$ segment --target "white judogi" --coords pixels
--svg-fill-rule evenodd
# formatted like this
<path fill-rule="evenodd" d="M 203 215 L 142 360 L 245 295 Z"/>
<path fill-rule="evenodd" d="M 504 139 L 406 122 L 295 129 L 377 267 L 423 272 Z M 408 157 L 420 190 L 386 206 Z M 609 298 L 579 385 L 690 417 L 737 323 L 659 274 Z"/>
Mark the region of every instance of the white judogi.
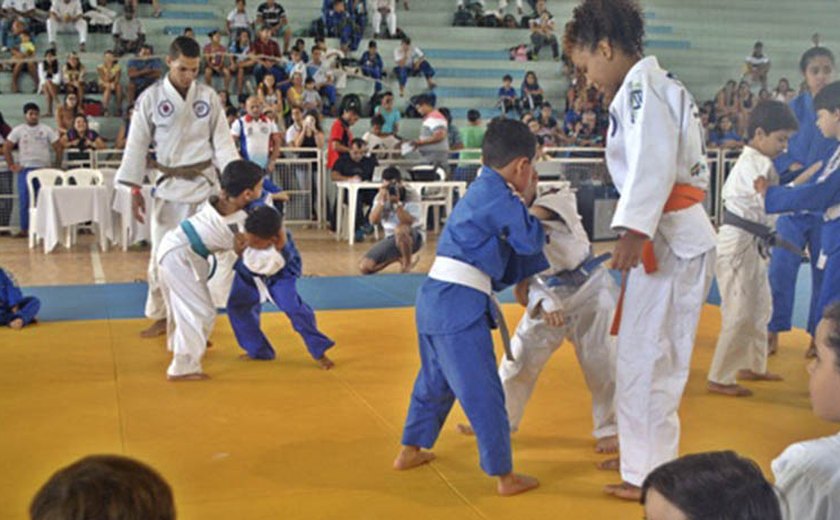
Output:
<path fill-rule="evenodd" d="M 788 520 L 811 519 L 829 519 L 840 518 L 840 451 L 840 434 L 832 436 L 793 444 L 773 461 L 771 466 L 775 479 L 775 485 L 783 497 L 787 507 L 783 508 L 783 516 Z"/>
<path fill-rule="evenodd" d="M 610 125 L 606 152 L 607 166 L 620 195 L 612 225 L 617 230 L 631 229 L 652 237 L 659 270 L 647 275 L 641 265 L 629 271 L 617 348 L 616 404 L 623 480 L 639 487 L 649 472 L 661 464 L 677 457 L 680 428 L 677 411 L 689 372 L 689 364 L 701 310 L 711 281 L 716 234 L 701 204 L 665 214 L 663 209 L 675 184 L 687 184 L 706 190 L 709 177 L 703 145 L 703 133 L 697 108 L 690 93 L 660 67 L 655 57 L 646 57 L 632 67 L 610 106 Z"/>
<path fill-rule="evenodd" d="M 68 3 L 63 0 L 53 0 L 49 13 L 57 15 L 58 20 L 54 19 L 52 15 L 47 18 L 46 24 L 48 36 L 48 41 L 53 44 L 59 31 L 68 31 L 75 30 L 79 35 L 80 44 L 85 44 L 87 36 L 88 28 L 87 22 L 83 17 L 73 22 L 64 22 L 65 16 L 75 17 L 84 15 L 80 0 L 70 0 Z"/>
<path fill-rule="evenodd" d="M 592 395 L 593 434 L 597 439 L 617 434 L 614 405 L 615 375 L 615 342 L 609 332 L 618 296 L 618 288 L 605 267 L 599 266 L 581 286 L 560 286 L 549 289 L 536 281 L 530 282 L 528 310 L 522 318 L 511 341 L 511 347 L 515 362 L 504 358 L 499 368 L 499 375 L 503 383 L 506 407 L 512 430 L 517 430 L 526 406 L 541 371 L 551 356 L 567 338 L 572 342 L 587 385 Z M 545 255 L 552 266 L 542 275 L 550 276 L 559 272 L 575 270 L 590 254 L 591 246 L 577 212 L 575 194 L 569 189 L 539 197 L 534 203 L 557 213 L 562 220 L 542 220 L 546 236 Z M 540 307 L 547 312 L 562 311 L 566 323 L 561 327 L 550 327 L 540 315 Z"/>
<path fill-rule="evenodd" d="M 767 369 L 767 328 L 772 312 L 771 292 L 768 275 L 769 256 L 760 254 L 758 238 L 739 228 L 729 225 L 722 225 L 719 231 L 717 247 L 716 275 L 721 296 L 721 307 L 722 325 L 708 379 L 712 382 L 727 385 L 735 384 L 738 370 L 749 369 L 757 373 L 765 373 Z M 772 160 L 753 148 L 746 146 L 724 184 L 722 193 L 725 208 L 737 216 L 773 228 L 776 217 L 765 213 L 763 196 L 757 193 L 753 185 L 756 178 L 765 177 L 773 184 L 778 184 L 778 175 L 774 168 Z"/>
<path fill-rule="evenodd" d="M 180 95 L 167 77 L 144 90 L 137 101 L 122 161 L 116 176 L 116 181 L 141 185 L 146 172 L 146 165 L 149 146 L 154 145 L 157 163 L 169 167 L 185 166 L 212 160 L 215 165 L 205 169 L 203 176 L 192 179 L 169 177 L 163 178 L 161 173 L 157 172 L 158 183 L 155 189 L 153 208 L 150 208 L 152 253 L 148 273 L 149 288 L 145 312 L 147 317 L 157 320 L 165 318 L 167 313 L 158 283 L 156 251 L 164 235 L 196 212 L 198 206 L 218 191 L 217 172 L 239 156 L 230 134 L 223 108 L 216 92 L 209 86 L 193 82 L 185 98 Z"/>
<path fill-rule="evenodd" d="M 167 372 L 171 377 L 202 372 L 201 361 L 215 320 L 216 312 L 208 285 L 210 262 L 194 252 L 184 231 L 179 227 L 167 232 L 158 246 L 155 259 L 159 266 L 160 288 L 166 303 L 167 315 L 167 347 L 174 355 Z M 241 210 L 231 215 L 221 216 L 210 202 L 205 202 L 189 220 L 207 249 L 213 253 L 233 250 L 235 236 L 231 226 L 242 231 L 247 213 Z"/>

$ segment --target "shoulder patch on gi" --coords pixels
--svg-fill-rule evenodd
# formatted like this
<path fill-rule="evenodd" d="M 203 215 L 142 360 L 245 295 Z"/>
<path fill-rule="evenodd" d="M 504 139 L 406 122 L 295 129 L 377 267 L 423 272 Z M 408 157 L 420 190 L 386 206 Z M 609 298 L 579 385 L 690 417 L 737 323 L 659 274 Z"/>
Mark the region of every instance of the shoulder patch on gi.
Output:
<path fill-rule="evenodd" d="M 631 105 L 631 122 L 635 124 L 637 114 L 641 109 L 643 105 L 643 93 L 642 86 L 640 82 L 632 82 L 631 85 L 630 99 Z"/>
<path fill-rule="evenodd" d="M 157 109 L 158 112 L 161 117 L 168 117 L 172 115 L 174 111 L 174 105 L 168 100 L 163 100 L 158 104 Z"/>
<path fill-rule="evenodd" d="M 201 118 L 207 117 L 210 111 L 210 105 L 206 101 L 201 100 L 193 102 L 193 109 L 196 117 Z"/>
<path fill-rule="evenodd" d="M 694 177 L 698 176 L 703 172 L 707 170 L 707 165 L 705 161 L 701 161 L 694 164 L 690 170 L 690 176 Z"/>

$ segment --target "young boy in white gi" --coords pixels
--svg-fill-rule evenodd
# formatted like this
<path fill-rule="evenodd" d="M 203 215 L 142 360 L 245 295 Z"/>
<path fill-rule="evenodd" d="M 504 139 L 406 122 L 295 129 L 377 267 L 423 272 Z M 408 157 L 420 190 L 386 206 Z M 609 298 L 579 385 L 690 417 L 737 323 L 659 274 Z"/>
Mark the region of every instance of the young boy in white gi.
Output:
<path fill-rule="evenodd" d="M 614 328 L 617 333 L 616 407 L 621 458 L 601 464 L 604 469 L 620 469 L 623 482 L 605 487 L 606 493 L 638 502 L 646 475 L 661 464 L 678 457 L 680 429 L 677 411 L 687 380 L 697 326 L 713 273 L 716 235 L 702 204 L 709 182 L 700 116 L 691 95 L 681 84 L 660 67 L 655 57 L 643 57 L 644 23 L 639 5 L 634 0 L 584 0 L 576 9 L 566 28 L 564 47 L 575 66 L 612 101 L 606 151 L 607 165 L 620 196 L 611 227 L 621 233 L 614 251 L 612 267 L 624 273 L 623 300 L 619 300 Z"/>
<path fill-rule="evenodd" d="M 209 86 L 195 82 L 201 62 L 201 48 L 193 38 L 179 37 L 172 42 L 166 59 L 169 69 L 168 76 L 145 90 L 136 102 L 124 155 L 116 176 L 116 181 L 131 186 L 134 215 L 137 220 L 144 222 L 147 210 L 151 212 L 151 239 L 152 249 L 148 273 L 149 289 L 144 313 L 156 322 L 140 335 L 152 337 L 167 332 L 165 320 L 167 313 L 159 286 L 157 266 L 157 249 L 164 235 L 196 212 L 199 206 L 219 190 L 217 170 L 222 171 L 228 163 L 239 158 L 218 94 Z M 146 208 L 140 187 L 146 174 L 149 148 L 153 143 L 155 151 L 151 164 L 156 173 L 153 208 Z"/>
<path fill-rule="evenodd" d="M 707 389 L 712 392 L 733 396 L 750 396 L 752 392 L 738 384 L 736 379 L 751 380 L 781 380 L 780 376 L 767 372 L 767 327 L 772 311 L 768 269 L 770 246 L 780 247 L 773 232 L 775 218 L 765 213 L 763 197 L 753 188 L 754 181 L 760 177 L 766 177 L 774 184 L 778 184 L 778 176 L 772 160 L 785 150 L 789 137 L 799 126 L 789 106 L 777 101 L 762 101 L 751 112 L 748 127 L 748 141 L 723 187 L 724 221 L 718 233 L 716 275 L 721 297 L 721 329 L 708 378 Z M 787 245 L 794 250 L 798 250 L 797 246 Z"/>
<path fill-rule="evenodd" d="M 508 119 L 496 119 L 488 127 L 482 147 L 483 170 L 464 198 L 456 205 L 438 242 L 437 256 L 427 279 L 418 292 L 416 318 L 419 337 L 421 365 L 414 387 L 402 438 L 403 447 L 393 465 L 397 470 L 406 470 L 431 462 L 435 455 L 420 449 L 433 447 L 456 397 L 475 431 L 483 471 L 498 478 L 497 491 L 504 496 L 525 492 L 538 486 L 536 478 L 513 473 L 509 423 L 504 403 L 504 394 L 497 371 L 490 325 L 502 318 L 492 295 L 493 290 L 500 290 L 546 269 L 548 264 L 542 252 L 545 237 L 540 222 L 528 213 L 526 205 L 533 201 L 538 177 L 531 164 L 536 150 L 536 140 L 523 123 Z"/>
<path fill-rule="evenodd" d="M 614 407 L 615 375 L 615 339 L 609 334 L 618 296 L 618 287 L 603 264 L 611 255 L 592 256 L 591 246 L 578 214 L 575 194 L 569 187 L 544 194 L 535 200 L 530 210 L 533 215 L 540 219 L 546 232 L 546 241 L 543 251 L 551 267 L 543 273 L 518 283 L 515 291 L 518 301 L 528 307 L 511 339 L 511 350 L 515 360 L 503 359 L 498 370 L 505 393 L 506 407 L 512 431 L 517 430 L 539 375 L 551 356 L 567 338 L 572 342 L 592 398 L 592 411 L 597 453 L 613 453 L 618 451 L 617 431 Z M 461 427 L 462 432 L 471 434 L 471 427 Z"/>
<path fill-rule="evenodd" d="M 202 371 L 201 362 L 215 320 L 216 310 L 207 284 L 213 273 L 209 257 L 217 252 L 233 250 L 240 254 L 246 244 L 241 228 L 247 216 L 244 208 L 262 195 L 263 170 L 256 164 L 241 160 L 228 163 L 221 176 L 221 194 L 212 197 L 191 217 L 181 222 L 179 227 L 170 231 L 164 236 L 156 253 L 162 290 L 167 310 L 167 347 L 173 354 L 173 359 L 167 371 L 167 378 L 172 381 L 205 379 L 209 377 Z"/>

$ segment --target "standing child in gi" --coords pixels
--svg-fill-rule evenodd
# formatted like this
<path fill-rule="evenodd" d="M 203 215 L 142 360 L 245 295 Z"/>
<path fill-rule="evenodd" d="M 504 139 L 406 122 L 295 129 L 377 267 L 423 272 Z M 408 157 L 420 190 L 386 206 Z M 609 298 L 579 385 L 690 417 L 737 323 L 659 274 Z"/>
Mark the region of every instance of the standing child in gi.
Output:
<path fill-rule="evenodd" d="M 235 277 L 227 308 L 229 318 L 237 341 L 251 359 L 270 360 L 275 358 L 275 352 L 269 341 L 260 329 L 261 306 L 263 301 L 270 300 L 289 318 L 295 331 L 301 336 L 310 354 L 324 370 L 328 370 L 335 365 L 326 355 L 326 351 L 335 345 L 333 341 L 318 330 L 314 312 L 300 297 L 296 289 L 296 282 L 302 273 L 302 260 L 290 233 L 284 229 L 280 212 L 269 206 L 261 205 L 252 210 L 245 221 L 245 233 L 247 245 L 241 260 L 234 265 Z"/>
<path fill-rule="evenodd" d="M 418 292 L 416 315 L 421 362 L 403 432 L 402 449 L 394 463 L 395 469 L 406 470 L 431 462 L 435 455 L 420 449 L 433 447 L 456 397 L 476 432 L 482 470 L 498 479 L 497 491 L 501 495 L 513 495 L 538 487 L 536 478 L 513 473 L 509 422 L 505 409 L 503 389 L 497 371 L 490 324 L 502 318 L 491 294 L 549 267 L 541 249 L 545 239 L 541 223 L 526 210 L 536 193 L 537 175 L 531 164 L 536 150 L 535 138 L 523 123 L 508 119 L 496 119 L 488 127 L 482 149 L 483 169 L 465 196 L 456 206 L 439 240 L 436 259 L 426 280 Z"/>
<path fill-rule="evenodd" d="M 173 359 L 167 371 L 169 381 L 206 379 L 210 377 L 202 371 L 201 362 L 215 319 L 216 311 L 207 281 L 213 276 L 209 258 L 214 253 L 231 250 L 241 253 L 245 246 L 245 239 L 240 229 L 246 218 L 244 207 L 261 196 L 264 171 L 257 165 L 248 161 L 238 160 L 227 164 L 221 176 L 221 194 L 212 197 L 191 217 L 181 222 L 180 226 L 168 232 L 162 240 L 156 256 L 167 313 L 167 347 L 173 354 Z"/>
<path fill-rule="evenodd" d="M 779 381 L 781 377 L 767 371 L 767 327 L 772 311 L 768 269 L 770 246 L 775 244 L 773 229 L 775 219 L 765 213 L 763 197 L 757 193 L 753 185 L 758 177 L 767 177 L 773 185 L 778 183 L 778 175 L 771 161 L 785 150 L 789 137 L 799 126 L 789 106 L 777 101 L 762 101 L 751 112 L 748 127 L 748 141 L 723 187 L 724 219 L 719 231 L 717 247 L 716 275 L 721 296 L 721 329 L 708 378 L 707 389 L 712 392 L 738 397 L 753 395 L 750 390 L 737 384 L 736 379 Z M 796 246 L 788 244 L 791 249 L 798 250 Z"/>
<path fill-rule="evenodd" d="M 34 297 L 24 297 L 21 292 L 13 276 L 5 270 L 0 267 L 0 326 L 8 326 L 12 329 L 19 330 L 28 325 L 35 322 L 37 314 L 40 308 L 40 302 L 38 298 Z"/>
<path fill-rule="evenodd" d="M 700 315 L 713 274 L 716 234 L 702 205 L 709 182 L 701 120 L 691 94 L 658 64 L 656 57 L 643 57 L 644 24 L 640 8 L 634 0 L 584 0 L 574 11 L 572 20 L 567 24 L 564 46 L 573 63 L 611 102 L 609 109 L 610 123 L 606 151 L 607 165 L 620 196 L 611 227 L 622 234 L 614 250 L 612 267 L 624 273 L 623 300 L 619 301 L 613 330 L 619 327 L 617 344 L 616 401 L 622 482 L 605 488 L 606 493 L 638 502 L 645 477 L 656 467 L 678 456 L 680 431 L 678 408 L 688 377 L 690 360 Z M 604 469 L 619 469 L 618 459 L 601 464 Z"/>

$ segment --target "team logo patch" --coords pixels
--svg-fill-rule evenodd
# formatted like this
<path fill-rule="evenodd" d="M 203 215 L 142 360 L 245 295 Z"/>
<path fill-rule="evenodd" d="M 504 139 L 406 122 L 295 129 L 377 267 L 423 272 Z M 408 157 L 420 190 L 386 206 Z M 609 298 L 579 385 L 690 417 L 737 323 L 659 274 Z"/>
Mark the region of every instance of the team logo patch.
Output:
<path fill-rule="evenodd" d="M 690 176 L 694 177 L 699 176 L 702 172 L 706 171 L 707 167 L 705 163 L 703 162 L 698 162 L 691 168 L 690 172 Z"/>
<path fill-rule="evenodd" d="M 260 129 L 261 133 L 264 134 L 268 134 L 270 130 L 268 126 L 262 126 Z"/>
<path fill-rule="evenodd" d="M 642 108 L 643 102 L 643 92 L 640 84 L 634 84 L 632 89 L 630 93 L 631 111 L 631 122 L 635 123 L 638 111 Z"/>
<path fill-rule="evenodd" d="M 174 111 L 174 106 L 169 100 L 165 100 L 158 104 L 157 111 L 161 117 L 168 117 L 172 115 Z"/>
<path fill-rule="evenodd" d="M 209 114 L 210 110 L 210 106 L 207 102 L 203 101 L 197 101 L 193 103 L 193 109 L 196 117 L 200 118 L 204 118 Z"/>

